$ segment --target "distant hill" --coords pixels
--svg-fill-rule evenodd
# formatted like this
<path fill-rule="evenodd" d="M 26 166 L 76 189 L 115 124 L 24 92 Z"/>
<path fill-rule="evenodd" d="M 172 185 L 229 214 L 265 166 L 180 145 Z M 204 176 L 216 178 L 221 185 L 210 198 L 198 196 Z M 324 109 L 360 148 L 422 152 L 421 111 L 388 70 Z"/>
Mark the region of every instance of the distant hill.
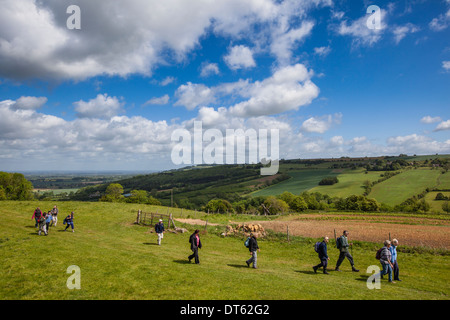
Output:
<path fill-rule="evenodd" d="M 421 193 L 427 188 L 440 188 L 445 190 L 450 187 L 443 184 L 439 185 L 439 181 L 449 181 L 441 178 L 442 173 L 449 169 L 450 155 L 410 156 L 402 155 L 398 157 L 365 157 L 351 158 L 347 157 L 322 159 L 300 159 L 280 160 L 279 172 L 273 176 L 260 176 L 261 165 L 212 165 L 196 166 L 145 175 L 139 175 L 115 181 L 123 186 L 125 193 L 135 190 L 146 190 L 154 197 L 161 201 L 163 205 L 174 205 L 190 209 L 199 208 L 207 203 L 210 199 L 218 198 L 236 202 L 247 196 L 259 196 L 278 195 L 286 191 L 297 195 L 304 191 L 320 192 L 331 196 L 344 197 L 364 194 L 381 202 L 385 201 L 391 205 L 396 205 L 417 194 Z M 73 200 L 91 200 L 99 198 L 109 184 L 105 183 L 100 185 L 83 188 L 78 191 Z M 333 185 L 327 185 L 319 186 L 319 182 L 325 177 L 337 177 L 340 182 Z M 386 172 L 395 172 L 397 176 L 386 181 Z M 420 168 L 416 175 L 407 171 Z M 383 192 L 388 187 L 396 192 Z M 370 190 L 366 187 L 371 184 Z"/>

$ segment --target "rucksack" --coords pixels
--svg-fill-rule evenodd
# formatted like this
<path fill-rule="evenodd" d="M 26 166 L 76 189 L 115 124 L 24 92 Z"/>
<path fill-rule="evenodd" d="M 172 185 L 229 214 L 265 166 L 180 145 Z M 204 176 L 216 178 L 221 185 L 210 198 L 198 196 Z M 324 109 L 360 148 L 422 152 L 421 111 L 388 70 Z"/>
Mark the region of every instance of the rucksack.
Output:
<path fill-rule="evenodd" d="M 341 242 L 342 241 L 341 237 L 338 237 L 336 241 L 336 246 L 339 250 L 340 249 L 342 245 Z"/>
<path fill-rule="evenodd" d="M 314 248 L 315 252 L 317 252 L 318 254 L 319 250 L 319 245 L 322 243 L 320 241 L 315 243 Z"/>
<path fill-rule="evenodd" d="M 383 248 L 380 248 L 377 252 L 375 258 L 378 260 L 380 260 L 381 256 L 381 251 L 382 253 Z"/>
<path fill-rule="evenodd" d="M 246 248 L 247 247 L 248 249 L 249 245 L 250 237 L 249 237 L 245 240 L 244 244 Z"/>

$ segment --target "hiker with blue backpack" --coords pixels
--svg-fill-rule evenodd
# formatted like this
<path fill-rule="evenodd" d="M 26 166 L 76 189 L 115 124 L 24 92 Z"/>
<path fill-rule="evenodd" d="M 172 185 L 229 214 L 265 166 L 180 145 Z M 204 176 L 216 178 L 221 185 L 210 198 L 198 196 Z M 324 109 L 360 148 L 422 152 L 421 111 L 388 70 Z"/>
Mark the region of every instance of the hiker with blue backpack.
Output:
<path fill-rule="evenodd" d="M 74 232 L 73 215 L 73 211 L 72 214 L 67 216 L 64 220 L 63 223 L 63 224 L 67 224 L 66 228 L 63 230 L 66 231 L 69 227 L 69 225 L 72 229 L 72 232 Z"/>
<path fill-rule="evenodd" d="M 253 268 L 256 269 L 257 269 L 257 249 L 260 253 L 260 250 L 257 241 L 257 235 L 252 233 L 250 233 L 250 237 L 246 240 L 245 244 L 248 248 L 252 256 L 248 261 L 247 259 L 246 263 L 249 268 L 251 263 L 252 264 L 253 262 Z"/>
<path fill-rule="evenodd" d="M 327 267 L 329 258 L 327 254 L 327 243 L 329 242 L 329 238 L 328 237 L 324 237 L 323 241 L 319 242 L 317 242 L 314 246 L 315 251 L 317 252 L 320 260 L 319 264 L 315 266 L 313 266 L 314 273 L 316 273 L 319 268 L 323 267 L 323 273 L 325 274 L 329 274 L 327 271 Z"/>
<path fill-rule="evenodd" d="M 353 257 L 352 256 L 349 252 L 349 247 L 353 245 L 353 244 L 348 242 L 348 236 L 349 232 L 345 230 L 344 229 L 343 235 L 336 239 L 336 247 L 339 249 L 340 253 L 336 266 L 335 271 L 342 271 L 338 268 L 346 257 L 349 261 L 352 267 L 352 271 L 355 272 L 359 272 L 359 270 L 355 268 L 354 263 Z"/>

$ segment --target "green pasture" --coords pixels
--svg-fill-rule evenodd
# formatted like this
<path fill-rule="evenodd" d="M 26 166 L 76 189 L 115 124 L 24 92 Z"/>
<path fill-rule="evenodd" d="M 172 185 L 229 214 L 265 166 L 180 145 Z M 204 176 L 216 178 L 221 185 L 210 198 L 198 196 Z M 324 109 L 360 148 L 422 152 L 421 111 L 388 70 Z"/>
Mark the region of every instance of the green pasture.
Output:
<path fill-rule="evenodd" d="M 293 171 L 286 172 L 291 178 L 253 193 L 251 194 L 254 196 L 266 196 L 273 195 L 275 196 L 281 194 L 286 191 L 290 192 L 297 195 L 312 188 L 316 187 L 321 180 L 326 177 L 331 177 L 336 176 L 340 173 L 332 169 L 305 169 L 307 170 Z"/>
<path fill-rule="evenodd" d="M 396 205 L 401 203 L 407 199 L 422 192 L 427 188 L 431 188 L 436 187 L 438 183 L 438 179 L 442 174 L 440 170 L 432 170 L 429 168 L 421 168 L 417 169 L 413 169 L 405 171 L 380 183 L 379 183 L 372 187 L 372 191 L 368 196 L 375 199 L 381 203 L 385 203 L 389 205 Z"/>
<path fill-rule="evenodd" d="M 313 192 L 317 192 L 328 195 L 331 197 L 342 197 L 344 198 L 353 195 L 362 195 L 366 189 L 363 188 L 365 180 L 372 182 L 381 178 L 380 175 L 384 172 L 374 171 L 370 171 L 366 174 L 365 169 L 361 169 L 355 170 L 346 169 L 345 171 L 337 176 L 339 182 L 333 185 L 316 186 L 308 191 Z"/>
<path fill-rule="evenodd" d="M 353 253 L 359 273 L 352 273 L 348 261 L 344 261 L 341 273 L 330 271 L 331 275 L 313 274 L 312 266 L 319 262 L 312 246 L 317 239 L 292 237 L 290 243 L 276 235 L 259 240 L 258 269 L 248 268 L 244 261 L 250 257 L 241 237 L 221 237 L 220 233 L 225 229 L 226 223 L 216 226 L 208 226 L 207 232 L 201 235 L 203 247 L 200 251 L 200 265 L 188 263 L 187 257 L 190 253 L 188 239 L 192 231 L 203 226 L 183 225 L 190 230 L 186 233 L 165 233 L 162 246 L 156 246 L 156 235 L 149 232 L 151 228 L 133 224 L 137 209 L 148 211 L 165 208 L 128 204 L 73 202 L 62 202 L 56 203 L 62 213 L 57 227 L 51 227 L 49 236 L 38 236 L 31 216 L 35 207 L 51 208 L 55 202 L 24 202 L 2 201 L 0 205 L 1 224 L 0 247 L 0 300 L 98 299 L 201 300 L 266 300 L 329 299 L 401 299 L 448 300 L 450 293 L 449 255 L 406 253 L 400 253 L 399 258 L 403 281 L 391 285 L 384 279 L 379 290 L 369 290 L 366 285 L 367 278 L 372 274 L 366 272 L 370 265 L 378 266 L 378 261 L 374 258 L 376 249 L 382 244 L 355 243 Z M 66 283 L 71 274 L 67 274 L 68 267 L 74 265 L 80 268 L 81 289 L 68 289 Z M 75 210 L 75 232 L 63 231 L 62 219 L 65 213 Z M 330 266 L 334 265 L 338 255 L 337 250 L 329 245 Z M 203 213 L 183 211 L 183 216 L 188 215 L 207 218 Z"/>

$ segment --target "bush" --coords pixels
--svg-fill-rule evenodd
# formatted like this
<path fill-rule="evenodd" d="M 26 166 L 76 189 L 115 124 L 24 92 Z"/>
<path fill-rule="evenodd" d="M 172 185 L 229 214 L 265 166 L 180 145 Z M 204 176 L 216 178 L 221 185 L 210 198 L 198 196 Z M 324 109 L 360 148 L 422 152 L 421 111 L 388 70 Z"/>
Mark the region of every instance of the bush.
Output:
<path fill-rule="evenodd" d="M 339 182 L 338 178 L 336 177 L 325 177 L 327 178 L 323 178 L 319 183 L 319 185 L 333 185 Z"/>

